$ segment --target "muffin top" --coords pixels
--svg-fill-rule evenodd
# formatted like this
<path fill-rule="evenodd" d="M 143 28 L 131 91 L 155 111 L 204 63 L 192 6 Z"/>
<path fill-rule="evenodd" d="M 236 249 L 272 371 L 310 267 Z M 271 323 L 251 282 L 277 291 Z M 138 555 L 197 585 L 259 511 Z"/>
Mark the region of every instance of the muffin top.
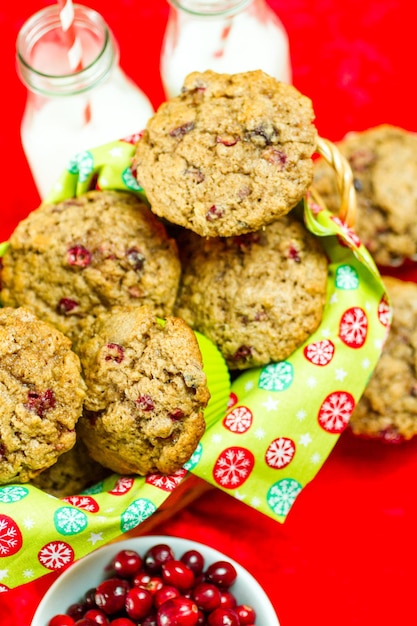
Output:
<path fill-rule="evenodd" d="M 205 72 L 193 72 L 186 77 L 181 94 L 165 102 L 149 120 L 143 136 L 138 142 L 133 163 L 138 181 L 145 191 L 153 212 L 175 224 L 188 228 L 201 236 L 232 236 L 256 230 L 289 212 L 304 195 L 311 182 L 313 173 L 312 155 L 316 149 L 317 132 L 313 124 L 314 114 L 311 101 L 292 86 L 281 82 L 259 70 L 235 74 L 218 74 L 210 70 Z"/>
<path fill-rule="evenodd" d="M 60 455 L 71 449 L 75 442 L 75 426 L 82 412 L 85 390 L 79 358 L 71 349 L 71 342 L 61 332 L 37 318 L 29 311 L 21 307 L 16 309 L 6 307 L 0 309 L 0 484 L 12 482 L 26 482 L 56 462 Z"/>
<path fill-rule="evenodd" d="M 215 343 L 232 370 L 264 365 L 287 358 L 320 324 L 326 300 L 328 269 L 327 258 L 319 242 L 292 213 L 256 232 L 234 237 L 204 239 L 186 230 L 177 238 L 183 266 L 182 277 L 174 312 Z"/>
<path fill-rule="evenodd" d="M 357 200 L 357 206 L 354 229 L 379 266 L 384 267 L 401 265 L 405 259 L 417 259 L 417 134 L 395 126 L 385 124 L 359 132 L 350 132 L 337 146 L 342 154 L 346 157 L 352 169 Z M 331 211 L 338 213 L 339 209 L 339 201 L 334 172 L 323 159 L 319 159 L 315 164 L 314 185 Z"/>
<path fill-rule="evenodd" d="M 129 309 L 120 307 L 113 310 L 112 315 L 99 317 L 93 325 L 81 335 L 77 348 L 82 364 L 88 391 L 85 406 L 85 412 L 78 425 L 78 432 L 92 457 L 101 464 L 119 473 L 133 473 L 143 475 L 154 472 L 170 474 L 178 470 L 191 457 L 205 429 L 203 411 L 210 397 L 202 364 L 202 356 L 194 333 L 181 319 L 169 316 L 162 323 L 148 306 Z"/>
<path fill-rule="evenodd" d="M 158 315 L 163 316 L 172 312 L 181 270 L 175 241 L 167 235 L 166 229 L 145 204 L 132 194 L 120 191 L 92 191 L 56 204 L 42 205 L 18 225 L 10 239 L 10 245 L 3 258 L 1 300 L 8 306 L 26 306 L 41 318 L 51 323 L 74 340 L 83 327 L 90 324 L 98 314 L 110 310 L 114 305 L 124 304 L 132 306 L 150 305 Z"/>

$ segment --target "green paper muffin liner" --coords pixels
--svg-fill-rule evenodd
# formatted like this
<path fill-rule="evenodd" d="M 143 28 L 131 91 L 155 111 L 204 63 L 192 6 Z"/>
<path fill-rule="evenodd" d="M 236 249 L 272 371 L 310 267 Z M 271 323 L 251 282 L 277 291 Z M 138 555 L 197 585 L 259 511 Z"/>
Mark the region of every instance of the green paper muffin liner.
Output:
<path fill-rule="evenodd" d="M 342 433 L 378 361 L 391 321 L 391 309 L 383 283 L 372 258 L 344 217 L 334 216 L 309 192 L 303 202 L 304 221 L 308 229 L 320 239 L 329 259 L 328 294 L 322 322 L 316 332 L 286 360 L 243 372 L 230 385 L 226 365 L 210 341 L 197 333 L 212 398 L 206 410 L 207 429 L 192 457 L 176 475 L 166 476 L 156 474 L 143 477 L 112 475 L 81 494 L 58 499 L 28 484 L 12 484 L 0 487 L 0 590 L 12 589 L 54 571 L 62 570 L 74 561 L 135 528 L 152 516 L 190 472 L 282 524 L 304 486 L 314 479 Z M 128 190 L 147 200 L 144 191 L 137 183 L 130 165 L 139 135 L 122 141 L 116 141 L 76 155 L 44 201 L 55 202 L 84 193 L 92 188 Z M 0 245 L 0 253 L 8 253 L 6 243 Z"/>

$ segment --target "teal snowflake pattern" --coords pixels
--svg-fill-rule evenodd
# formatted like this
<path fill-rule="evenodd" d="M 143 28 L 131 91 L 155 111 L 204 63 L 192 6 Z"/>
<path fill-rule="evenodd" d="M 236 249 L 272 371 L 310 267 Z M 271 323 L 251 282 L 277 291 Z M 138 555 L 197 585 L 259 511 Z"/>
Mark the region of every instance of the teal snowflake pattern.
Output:
<path fill-rule="evenodd" d="M 7 486 L 0 489 L 0 502 L 7 504 L 10 503 L 15 503 L 21 500 L 27 496 L 30 491 L 26 488 L 21 486 Z"/>
<path fill-rule="evenodd" d="M 199 443 L 196 449 L 190 458 L 188 462 L 186 462 L 183 466 L 183 468 L 189 471 L 190 471 L 195 468 L 201 459 L 203 449 L 201 443 Z"/>
<path fill-rule="evenodd" d="M 259 388 L 269 391 L 283 391 L 289 388 L 293 381 L 294 373 L 293 365 L 290 362 L 282 361 L 278 363 L 270 364 L 261 370 L 258 385 Z"/>
<path fill-rule="evenodd" d="M 135 191 L 140 191 L 143 189 L 142 188 L 139 184 L 134 176 L 132 171 L 130 167 L 127 167 L 122 173 L 122 179 L 127 188 L 132 190 Z"/>
<path fill-rule="evenodd" d="M 302 488 L 301 484 L 297 480 L 290 478 L 285 478 L 273 484 L 268 491 L 267 498 L 267 504 L 276 515 L 286 516 L 291 508 L 296 498 L 299 494 Z"/>
<path fill-rule="evenodd" d="M 73 507 L 69 506 L 59 508 L 54 514 L 54 522 L 56 530 L 63 535 L 73 535 L 81 532 L 88 526 L 88 520 L 86 514 L 80 510 Z"/>
<path fill-rule="evenodd" d="M 84 151 L 76 154 L 70 161 L 66 169 L 72 174 L 79 174 L 79 182 L 85 182 L 93 171 L 94 169 L 94 159 L 92 153 L 88 151 Z"/>
<path fill-rule="evenodd" d="M 91 495 L 102 493 L 104 490 L 104 485 L 103 481 L 101 481 L 87 488 L 82 491 L 82 494 Z"/>
<path fill-rule="evenodd" d="M 359 280 L 359 276 L 355 268 L 349 265 L 342 265 L 337 268 L 336 273 L 336 278 L 335 280 L 337 288 L 343 290 L 354 290 L 358 289 L 360 281 Z"/>
<path fill-rule="evenodd" d="M 121 514 L 121 530 L 123 533 L 133 529 L 153 514 L 157 508 L 153 502 L 148 499 L 140 498 L 130 504 L 128 508 Z"/>

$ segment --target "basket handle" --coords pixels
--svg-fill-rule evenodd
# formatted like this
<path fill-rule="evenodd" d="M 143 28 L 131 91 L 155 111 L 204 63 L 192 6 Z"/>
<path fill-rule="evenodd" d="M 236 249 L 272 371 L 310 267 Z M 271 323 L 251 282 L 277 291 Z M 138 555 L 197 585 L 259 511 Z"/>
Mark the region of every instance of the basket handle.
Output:
<path fill-rule="evenodd" d="M 341 220 L 349 226 L 352 227 L 355 221 L 357 201 L 355 189 L 353 183 L 353 174 L 350 166 L 347 160 L 332 142 L 324 138 L 318 137 L 316 150 L 335 171 L 337 185 L 340 197 L 340 203 L 339 216 Z M 318 197 L 318 192 L 312 188 L 311 191 L 312 195 Z M 323 201 L 318 198 L 318 202 L 323 205 Z"/>

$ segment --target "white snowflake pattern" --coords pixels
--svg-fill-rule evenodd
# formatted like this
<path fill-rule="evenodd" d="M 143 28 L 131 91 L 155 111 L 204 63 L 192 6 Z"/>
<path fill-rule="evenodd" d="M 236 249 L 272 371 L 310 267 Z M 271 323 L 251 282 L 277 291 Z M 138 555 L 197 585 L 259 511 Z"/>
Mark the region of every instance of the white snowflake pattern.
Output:
<path fill-rule="evenodd" d="M 9 570 L 7 569 L 0 569 L 0 580 L 3 580 L 8 578 L 9 574 Z"/>
<path fill-rule="evenodd" d="M 265 431 L 263 429 L 259 428 L 255 431 L 255 433 L 254 434 L 257 439 L 260 440 L 264 438 L 265 436 Z"/>
<path fill-rule="evenodd" d="M 370 366 L 370 362 L 369 358 L 364 358 L 362 362 L 362 368 L 364 369 L 368 369 Z"/>
<path fill-rule="evenodd" d="M 34 574 L 34 571 L 31 569 L 27 569 L 23 571 L 23 577 L 27 579 L 33 578 Z"/>
<path fill-rule="evenodd" d="M 211 438 L 212 442 L 215 443 L 220 443 L 222 440 L 222 436 L 220 434 L 216 433 L 214 433 Z"/>
<path fill-rule="evenodd" d="M 336 274 L 336 283 L 338 287 L 342 289 L 347 290 L 357 289 L 359 284 L 359 280 L 357 272 L 352 266 L 348 265 L 343 265 L 338 268 Z"/>
<path fill-rule="evenodd" d="M 337 368 L 335 371 L 335 379 L 338 381 L 343 381 L 347 375 L 347 373 L 344 369 L 340 368 Z"/>
<path fill-rule="evenodd" d="M 116 157 L 123 156 L 123 152 L 120 147 L 116 146 L 113 146 L 109 151 L 109 155 L 113 157 Z"/>
<path fill-rule="evenodd" d="M 245 391 L 251 391 L 249 390 L 253 389 L 254 385 L 253 381 L 247 381 L 244 388 L 245 388 Z"/>
<path fill-rule="evenodd" d="M 300 421 L 306 420 L 305 419 L 307 415 L 306 411 L 304 409 L 300 409 L 296 414 L 296 418 Z"/>
<path fill-rule="evenodd" d="M 321 330 L 321 334 L 324 338 L 328 338 L 331 334 L 331 330 L 327 327 L 323 327 Z"/>
<path fill-rule="evenodd" d="M 309 433 L 304 433 L 306 434 L 301 435 L 299 441 L 300 445 L 307 446 L 312 442 L 312 439 Z"/>
<path fill-rule="evenodd" d="M 251 503 L 252 507 L 257 508 L 260 506 L 261 502 L 259 498 L 258 497 L 254 497 L 251 499 Z"/>
<path fill-rule="evenodd" d="M 336 304 L 338 301 L 338 297 L 336 293 L 335 292 L 331 295 L 330 300 L 330 304 Z"/>
<path fill-rule="evenodd" d="M 317 385 L 317 379 L 314 377 L 309 377 L 306 382 L 306 385 L 310 388 L 315 388 Z"/>
<path fill-rule="evenodd" d="M 241 494 L 237 489 L 234 494 L 235 498 L 240 501 L 241 501 L 245 500 L 246 496 L 246 494 Z"/>
<path fill-rule="evenodd" d="M 320 463 L 322 458 L 320 454 L 318 453 L 316 453 L 311 456 L 311 462 L 316 465 Z"/>
<path fill-rule="evenodd" d="M 25 518 L 22 523 L 25 528 L 29 530 L 33 528 L 35 524 L 34 520 L 31 518 Z"/>
<path fill-rule="evenodd" d="M 100 541 L 103 541 L 103 537 L 102 532 L 97 533 L 91 532 L 91 533 L 87 540 L 93 545 Z"/>
<path fill-rule="evenodd" d="M 274 399 L 272 396 L 268 396 L 267 399 L 262 405 L 268 412 L 271 411 L 275 411 L 277 408 L 279 404 L 279 400 L 278 399 Z"/>

